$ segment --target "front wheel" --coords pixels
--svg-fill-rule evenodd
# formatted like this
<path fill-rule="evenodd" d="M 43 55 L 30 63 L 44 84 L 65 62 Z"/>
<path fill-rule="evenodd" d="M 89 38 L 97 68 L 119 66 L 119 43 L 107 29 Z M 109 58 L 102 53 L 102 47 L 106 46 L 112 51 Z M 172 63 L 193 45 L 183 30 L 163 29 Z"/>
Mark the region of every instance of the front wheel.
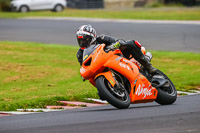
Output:
<path fill-rule="evenodd" d="M 175 87 L 173 83 L 164 73 L 159 70 L 158 70 L 156 75 L 154 77 L 153 75 L 152 82 L 152 86 L 156 87 L 156 88 L 158 91 L 158 95 L 156 101 L 158 103 L 162 105 L 167 105 L 172 104 L 176 101 L 177 97 L 177 92 Z M 161 84 L 163 85 L 160 85 Z"/>
<path fill-rule="evenodd" d="M 129 107 L 130 103 L 130 98 L 128 93 L 127 90 L 120 85 L 118 85 L 122 87 L 112 87 L 110 83 L 108 81 L 104 76 L 100 76 L 95 80 L 96 86 L 101 96 L 110 103 L 110 104 L 119 109 L 125 109 Z"/>

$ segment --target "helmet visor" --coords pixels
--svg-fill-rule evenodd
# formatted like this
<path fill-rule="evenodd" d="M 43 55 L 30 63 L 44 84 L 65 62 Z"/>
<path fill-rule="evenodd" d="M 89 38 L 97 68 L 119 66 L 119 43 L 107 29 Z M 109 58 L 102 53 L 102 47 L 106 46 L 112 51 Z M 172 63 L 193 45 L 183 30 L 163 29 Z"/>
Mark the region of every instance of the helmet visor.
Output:
<path fill-rule="evenodd" d="M 89 46 L 90 46 L 92 39 L 91 37 L 87 36 L 77 36 L 77 40 L 79 45 L 81 48 L 85 48 Z"/>

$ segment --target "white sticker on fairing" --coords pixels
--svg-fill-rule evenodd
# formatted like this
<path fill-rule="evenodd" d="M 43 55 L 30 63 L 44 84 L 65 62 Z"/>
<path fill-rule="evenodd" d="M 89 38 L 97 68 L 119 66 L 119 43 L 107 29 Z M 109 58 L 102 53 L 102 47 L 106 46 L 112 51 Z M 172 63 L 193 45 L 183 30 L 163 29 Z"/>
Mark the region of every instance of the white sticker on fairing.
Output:
<path fill-rule="evenodd" d="M 137 95 L 139 96 L 142 95 L 144 96 L 143 99 L 147 96 L 151 96 L 152 95 L 152 91 L 151 93 L 152 89 L 144 88 L 145 85 L 143 83 L 141 87 L 141 84 L 140 84 L 137 89 L 136 94 Z"/>
<path fill-rule="evenodd" d="M 119 64 L 120 66 L 129 70 L 131 70 L 131 68 L 127 65 L 123 63 L 120 62 Z"/>

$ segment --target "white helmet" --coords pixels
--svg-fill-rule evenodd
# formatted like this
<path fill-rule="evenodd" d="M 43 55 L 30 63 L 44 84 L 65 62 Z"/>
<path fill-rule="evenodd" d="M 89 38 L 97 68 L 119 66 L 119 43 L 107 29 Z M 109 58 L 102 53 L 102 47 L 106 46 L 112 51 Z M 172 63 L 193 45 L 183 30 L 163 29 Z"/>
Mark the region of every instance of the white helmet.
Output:
<path fill-rule="evenodd" d="M 76 34 L 77 35 L 77 39 L 78 43 L 81 48 L 85 48 L 91 45 L 96 39 L 96 30 L 90 25 L 84 25 L 80 26 Z"/>

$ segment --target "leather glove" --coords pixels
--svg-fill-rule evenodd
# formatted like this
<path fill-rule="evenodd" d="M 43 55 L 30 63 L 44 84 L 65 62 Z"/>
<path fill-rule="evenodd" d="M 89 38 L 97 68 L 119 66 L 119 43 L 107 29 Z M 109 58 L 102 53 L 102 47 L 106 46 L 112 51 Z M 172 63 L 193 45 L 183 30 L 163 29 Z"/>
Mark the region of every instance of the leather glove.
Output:
<path fill-rule="evenodd" d="M 112 43 L 109 47 L 108 45 L 108 49 L 115 50 L 115 49 L 119 49 L 120 45 L 121 45 L 120 42 L 116 41 L 118 42 Z"/>

